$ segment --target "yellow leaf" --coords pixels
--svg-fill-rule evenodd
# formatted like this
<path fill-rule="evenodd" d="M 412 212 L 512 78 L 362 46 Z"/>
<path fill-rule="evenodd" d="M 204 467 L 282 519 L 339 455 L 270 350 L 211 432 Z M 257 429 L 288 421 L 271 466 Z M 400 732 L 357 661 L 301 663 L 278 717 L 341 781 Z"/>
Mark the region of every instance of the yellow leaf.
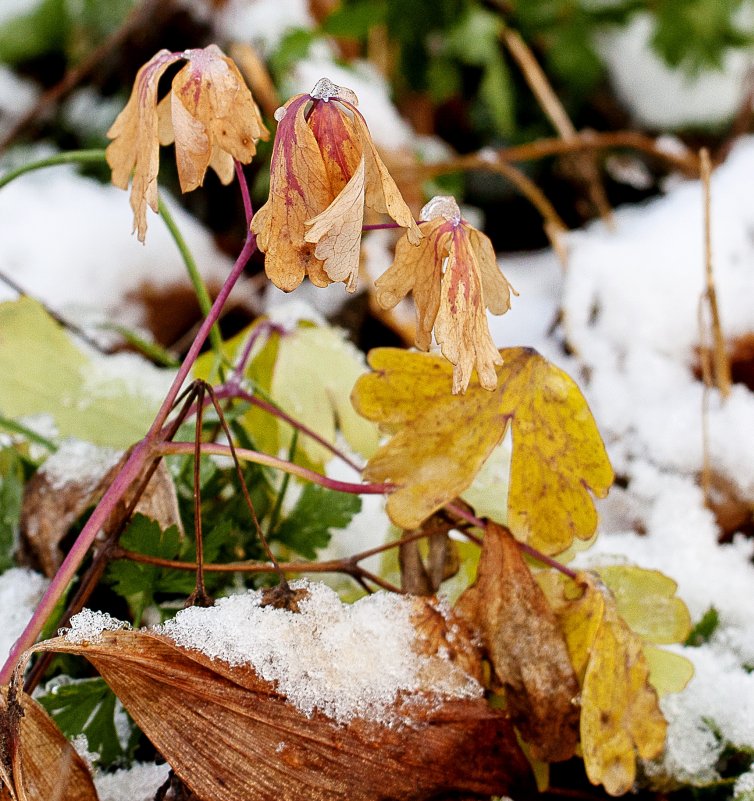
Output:
<path fill-rule="evenodd" d="M 681 692 L 693 676 L 694 671 L 693 664 L 683 656 L 660 648 L 645 644 L 643 650 L 649 666 L 649 681 L 661 697 L 667 694 Z"/>
<path fill-rule="evenodd" d="M 576 577 L 582 596 L 570 601 L 567 596 L 574 590 L 558 579 L 562 592 L 556 611 L 565 635 L 573 665 L 582 680 L 580 735 L 582 752 L 587 776 L 593 784 L 602 784 L 610 795 L 621 795 L 632 789 L 636 776 L 636 758 L 653 759 L 659 756 L 664 746 L 667 724 L 659 708 L 658 697 L 649 680 L 649 664 L 644 655 L 642 639 L 621 619 L 614 596 L 596 575 L 581 573 Z"/>
<path fill-rule="evenodd" d="M 583 396 L 570 378 L 531 349 L 512 348 L 499 351 L 504 363 L 496 369 L 498 386 L 492 393 L 473 383 L 465 395 L 450 395 L 453 367 L 439 356 L 382 348 L 370 352 L 368 361 L 374 372 L 359 379 L 351 396 L 357 411 L 395 435 L 373 455 L 363 474 L 369 481 L 392 482 L 398 486 L 388 497 L 387 510 L 394 523 L 404 529 L 415 529 L 426 517 L 466 490 L 485 461 L 511 425 L 513 445 L 508 503 L 508 526 L 517 538 L 550 555 L 568 548 L 574 537 L 586 539 L 595 531 L 597 517 L 590 493 L 602 498 L 614 477 L 603 444 Z"/>
<path fill-rule="evenodd" d="M 657 571 L 630 565 L 612 565 L 595 569 L 615 597 L 618 612 L 628 625 L 643 639 L 659 644 L 665 644 L 685 641 L 691 629 L 690 615 L 684 602 L 676 596 L 677 582 Z"/>

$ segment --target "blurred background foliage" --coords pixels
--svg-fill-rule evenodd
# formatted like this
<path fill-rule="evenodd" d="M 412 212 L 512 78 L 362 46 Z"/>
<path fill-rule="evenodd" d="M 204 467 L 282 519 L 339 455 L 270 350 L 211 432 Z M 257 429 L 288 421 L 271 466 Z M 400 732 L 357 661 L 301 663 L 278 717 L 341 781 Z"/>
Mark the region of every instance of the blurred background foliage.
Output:
<path fill-rule="evenodd" d="M 650 24 L 649 45 L 665 66 L 686 81 L 724 69 L 728 53 L 747 50 L 754 42 L 754 0 L 410 0 L 308 0 L 309 26 L 290 27 L 273 45 L 259 49 L 280 98 L 286 99 L 287 77 L 298 62 L 325 45 L 343 65 L 366 58 L 389 83 L 394 102 L 418 134 L 438 137 L 459 154 L 520 144 L 557 134 L 506 43 L 507 32 L 516 31 L 539 65 L 575 128 L 607 131 L 638 127 L 611 85 L 605 59 L 606 37 L 642 17 Z M 230 43 L 213 22 L 229 5 L 242 10 L 242 0 L 25 0 L 0 7 L 0 63 L 48 91 L 33 119 L 27 119 L 3 144 L 41 138 L 60 148 L 97 147 L 106 143 L 105 132 L 123 102 L 137 68 L 160 47 L 179 50 L 216 41 L 226 48 Z M 489 220 L 514 215 L 518 221 L 514 231 L 487 229 L 498 248 L 510 250 L 546 245 L 539 214 L 500 176 L 470 172 L 463 176 L 446 177 L 434 185 L 465 193 L 465 201 L 482 209 Z M 521 166 L 538 185 L 570 226 L 578 226 L 595 215 L 594 205 L 584 200 L 583 185 L 567 160 L 549 158 Z M 204 197 L 190 196 L 183 201 L 223 240 L 237 242 L 235 199 L 209 181 Z M 640 158 L 645 177 L 642 181 L 616 180 L 609 170 L 604 180 L 608 200 L 613 205 L 640 200 L 657 192 L 663 171 L 650 159 Z M 703 125 L 690 124 L 674 131 L 694 146 L 722 141 L 730 130 L 731 119 Z M 259 201 L 265 189 L 264 164 L 271 148 L 263 145 L 253 168 Z M 61 102 L 73 91 L 89 91 L 99 102 L 97 114 L 91 105 Z"/>

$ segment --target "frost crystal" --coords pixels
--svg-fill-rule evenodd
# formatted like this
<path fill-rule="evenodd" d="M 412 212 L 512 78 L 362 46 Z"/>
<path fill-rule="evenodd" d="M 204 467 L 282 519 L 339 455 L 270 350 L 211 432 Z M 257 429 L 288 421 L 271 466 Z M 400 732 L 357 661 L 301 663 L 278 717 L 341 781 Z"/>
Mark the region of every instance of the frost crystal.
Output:
<path fill-rule="evenodd" d="M 220 599 L 214 608 L 186 608 L 159 630 L 182 647 L 196 650 L 232 665 L 251 665 L 260 677 L 275 684 L 287 700 L 308 716 L 318 711 L 343 724 L 356 716 L 389 725 L 398 721 L 393 705 L 399 698 L 422 697 L 429 691 L 436 697 L 449 696 L 460 698 L 479 697 L 481 686 L 445 657 L 420 655 L 412 618 L 413 600 L 396 594 L 376 593 L 351 605 L 343 604 L 331 588 L 304 580 L 292 583 L 294 588 L 305 588 L 308 594 L 299 604 L 298 614 L 260 604 L 260 591 Z"/>
<path fill-rule="evenodd" d="M 103 631 L 117 631 L 131 628 L 129 623 L 118 620 L 107 613 L 88 609 L 84 609 L 72 617 L 70 623 L 70 628 L 58 630 L 59 635 L 64 637 L 70 642 L 78 644 L 88 642 L 95 642 L 99 640 Z"/>
<path fill-rule="evenodd" d="M 275 110 L 274 114 L 274 118 L 277 122 L 281 122 L 285 116 L 287 112 L 287 108 L 285 106 L 281 106 Z"/>
<path fill-rule="evenodd" d="M 328 103 L 330 99 L 343 100 L 354 106 L 358 106 L 358 99 L 355 93 L 350 89 L 346 87 L 342 87 L 335 84 L 326 77 L 319 79 L 310 94 L 310 97 L 315 100 L 322 100 Z"/>
<path fill-rule="evenodd" d="M 455 199 L 451 196 L 434 196 L 422 209 L 420 215 L 420 221 L 427 222 L 441 217 L 446 220 L 451 221 L 457 224 L 461 222 L 461 212 Z"/>

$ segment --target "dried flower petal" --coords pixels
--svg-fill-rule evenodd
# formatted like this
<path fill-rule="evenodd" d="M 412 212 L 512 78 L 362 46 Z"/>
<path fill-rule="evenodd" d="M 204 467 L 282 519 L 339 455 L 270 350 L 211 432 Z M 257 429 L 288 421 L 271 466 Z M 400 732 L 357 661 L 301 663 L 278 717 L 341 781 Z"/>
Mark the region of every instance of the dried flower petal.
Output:
<path fill-rule="evenodd" d="M 323 77 L 310 93 L 296 96 L 275 113 L 278 124 L 272 158 L 270 196 L 251 224 L 260 250 L 266 254 L 265 268 L 268 276 L 281 289 L 289 291 L 298 286 L 306 274 L 318 287 L 342 280 L 349 291 L 354 291 L 357 283 L 364 207 L 389 215 L 401 226 L 407 228 L 409 241 L 416 245 L 422 237 L 408 207 L 375 148 L 352 91 Z"/>
<path fill-rule="evenodd" d="M 411 247 L 410 229 L 397 245 L 393 265 L 376 281 L 377 301 L 382 308 L 391 309 L 412 290 L 417 312 L 416 346 L 428 351 L 432 330 L 444 356 L 454 364 L 453 393 L 464 392 L 470 381 L 472 370 L 477 369 L 481 386 L 492 391 L 497 385 L 495 365 L 502 364 L 490 334 L 485 309 L 495 314 L 504 314 L 510 307 L 511 286 L 498 267 L 493 247 L 488 238 L 464 221 L 454 199 L 440 196 L 432 199 L 422 210 L 419 230 L 425 238 L 418 247 Z"/>

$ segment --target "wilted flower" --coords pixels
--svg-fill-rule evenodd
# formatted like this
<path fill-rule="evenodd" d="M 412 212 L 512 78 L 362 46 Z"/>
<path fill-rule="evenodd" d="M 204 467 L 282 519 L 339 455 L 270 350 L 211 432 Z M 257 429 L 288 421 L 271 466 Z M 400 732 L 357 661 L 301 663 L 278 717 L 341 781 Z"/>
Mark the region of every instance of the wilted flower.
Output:
<path fill-rule="evenodd" d="M 159 145 L 175 142 L 179 181 L 183 193 L 202 185 L 208 165 L 214 169 L 223 183 L 228 184 L 233 178 L 233 159 L 248 164 L 256 152 L 256 141 L 267 138 L 268 134 L 252 96 L 236 66 L 215 44 L 206 48 L 187 50 L 179 54 L 161 50 L 139 70 L 128 103 L 106 134 L 113 140 L 106 150 L 107 161 L 111 168 L 113 184 L 126 190 L 132 173 L 131 205 L 134 213 L 134 226 L 140 241 L 144 241 L 147 227 L 146 206 L 158 211 L 157 177 L 159 166 Z M 173 79 L 171 91 L 158 105 L 158 84 L 167 67 L 180 60 L 188 61 Z"/>
<path fill-rule="evenodd" d="M 285 291 L 296 289 L 306 274 L 317 287 L 343 280 L 351 292 L 356 286 L 365 206 L 379 213 L 386 214 L 407 230 L 406 237 L 414 246 L 422 237 L 409 209 L 376 150 L 363 117 L 357 109 L 357 99 L 354 92 L 322 78 L 310 94 L 296 95 L 275 113 L 278 124 L 272 156 L 269 199 L 253 218 L 251 229 L 257 236 L 258 248 L 266 254 L 265 269 L 272 282 Z"/>
<path fill-rule="evenodd" d="M 455 367 L 453 374 L 453 393 L 464 392 L 470 380 L 472 370 L 476 367 L 481 386 L 492 391 L 498 383 L 494 365 L 503 363 L 489 332 L 486 309 L 495 314 L 504 314 L 510 307 L 511 286 L 498 268 L 494 250 L 489 239 L 462 219 L 458 205 L 452 197 L 438 196 L 425 205 L 421 213 L 419 227 L 424 237 L 418 247 L 411 245 L 405 236 L 397 243 L 394 262 L 376 282 L 377 300 L 384 310 L 392 308 L 412 290 L 417 314 L 416 346 L 424 351 L 429 349 L 433 332 L 443 354 Z"/>

